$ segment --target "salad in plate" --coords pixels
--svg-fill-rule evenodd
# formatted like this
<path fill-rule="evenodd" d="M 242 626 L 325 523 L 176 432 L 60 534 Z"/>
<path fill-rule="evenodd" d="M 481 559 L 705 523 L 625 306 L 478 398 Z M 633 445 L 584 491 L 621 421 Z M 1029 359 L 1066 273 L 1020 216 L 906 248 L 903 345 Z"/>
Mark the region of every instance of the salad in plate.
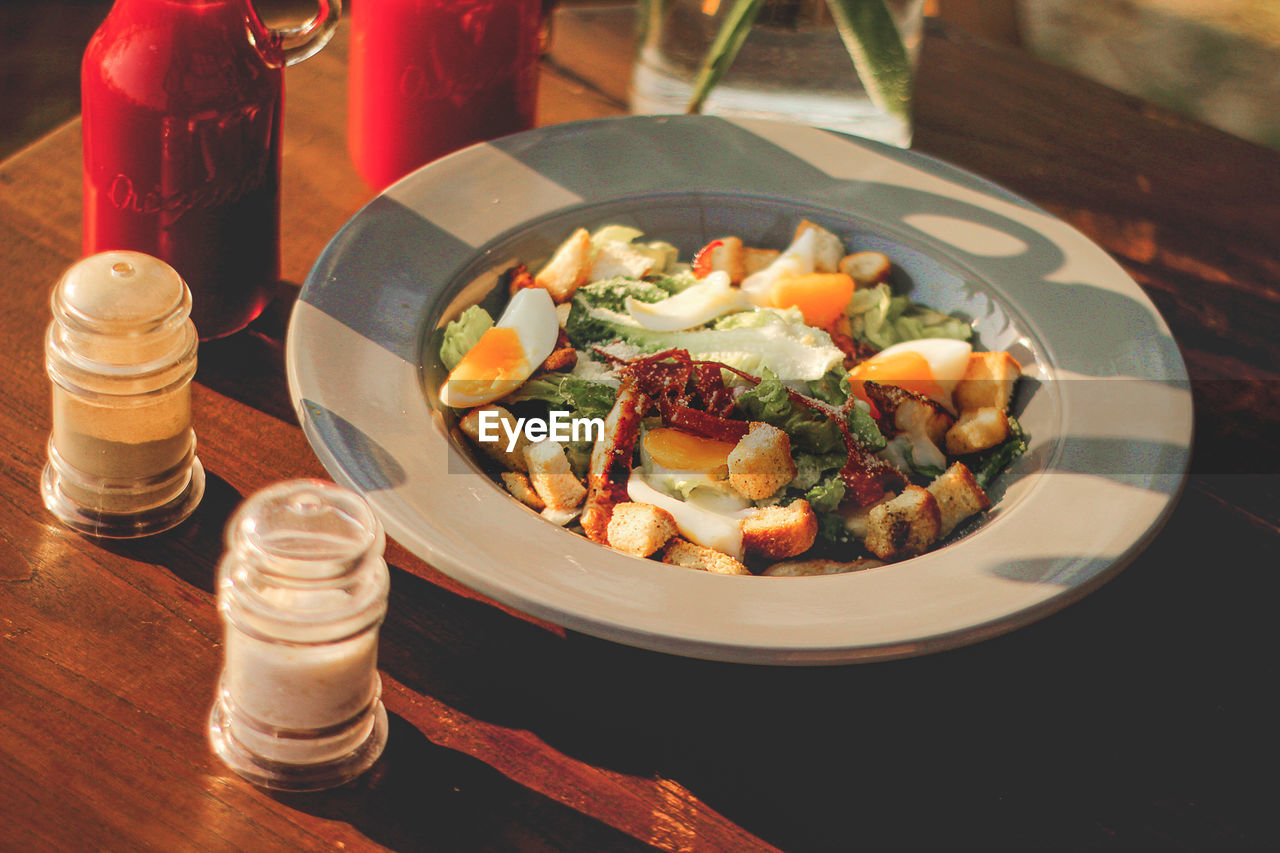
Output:
<path fill-rule="evenodd" d="M 891 259 L 879 252 L 848 252 L 837 234 L 806 220 L 782 250 L 749 246 L 733 235 L 713 240 L 683 264 L 673 246 L 621 225 L 575 230 L 536 273 L 518 264 L 501 277 L 512 296 L 497 321 L 480 306 L 472 306 L 445 327 L 439 355 L 450 376 L 438 391 L 442 403 L 461 412 L 458 426 L 510 493 L 543 517 L 624 553 L 714 573 L 792 576 L 846 572 L 916 556 L 947 540 L 964 521 L 990 508 L 986 491 L 994 477 L 1026 449 L 1026 439 L 1010 408 L 1021 367 L 1008 352 L 975 351 L 970 324 L 893 293 Z"/>

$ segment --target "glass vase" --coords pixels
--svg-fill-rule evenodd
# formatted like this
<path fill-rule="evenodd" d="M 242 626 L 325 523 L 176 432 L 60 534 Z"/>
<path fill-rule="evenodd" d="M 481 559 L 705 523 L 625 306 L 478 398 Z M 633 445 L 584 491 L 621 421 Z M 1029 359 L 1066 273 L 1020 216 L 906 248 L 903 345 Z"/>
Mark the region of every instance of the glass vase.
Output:
<path fill-rule="evenodd" d="M 910 116 L 884 108 L 871 98 L 839 33 L 825 0 L 765 0 L 757 19 L 731 66 L 708 96 L 700 112 L 727 117 L 758 118 L 793 121 L 846 132 L 902 147 L 910 146 L 912 131 Z M 637 24 L 637 54 L 630 91 L 632 113 L 686 113 L 699 72 L 735 0 L 639 0 Z M 856 0 L 884 4 L 897 27 L 912 68 L 917 62 L 922 33 L 924 0 Z"/>

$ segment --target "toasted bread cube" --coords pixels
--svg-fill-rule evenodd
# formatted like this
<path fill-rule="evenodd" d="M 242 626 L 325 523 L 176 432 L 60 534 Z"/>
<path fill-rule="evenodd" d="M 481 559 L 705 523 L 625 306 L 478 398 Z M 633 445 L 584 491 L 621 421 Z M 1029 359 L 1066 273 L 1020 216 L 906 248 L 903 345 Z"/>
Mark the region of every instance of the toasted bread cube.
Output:
<path fill-rule="evenodd" d="M 938 538 L 943 538 L 949 535 L 957 525 L 969 517 L 990 507 L 990 500 L 984 491 L 976 482 L 970 470 L 963 463 L 955 462 L 926 488 L 935 497 L 939 510 L 941 527 Z"/>
<path fill-rule="evenodd" d="M 469 411 L 459 422 L 459 428 L 481 451 L 492 458 L 508 470 L 523 473 L 528 471 L 527 463 L 522 450 L 530 443 L 521 431 L 517 436 L 515 445 L 512 451 L 507 450 L 509 439 L 507 430 L 515 431 L 518 422 L 510 412 L 501 406 L 487 405 Z M 491 425 L 487 435 L 491 439 L 497 436 L 495 440 L 482 440 L 482 417 L 483 413 L 494 413 L 483 419 Z"/>
<path fill-rule="evenodd" d="M 569 301 L 578 287 L 587 281 L 591 268 L 591 256 L 592 246 L 589 234 L 585 228 L 579 228 L 563 243 L 557 249 L 550 260 L 534 278 L 535 284 L 548 290 L 555 302 L 561 303 Z"/>
<path fill-rule="evenodd" d="M 802 220 L 797 227 L 793 239 L 797 239 L 806 231 L 815 231 L 815 250 L 814 254 L 815 266 L 814 271 L 820 273 L 838 273 L 839 262 L 844 252 L 844 245 L 838 236 L 826 229 L 808 220 Z"/>
<path fill-rule="evenodd" d="M 937 502 L 931 493 L 919 486 L 909 485 L 896 498 L 872 509 L 869 515 L 868 534 L 865 540 L 865 547 L 882 560 L 896 560 L 924 553 L 938 537 L 941 529 L 941 515 Z"/>
<path fill-rule="evenodd" d="M 838 270 L 850 276 L 858 288 L 872 287 L 888 280 L 893 266 L 889 257 L 880 252 L 862 251 L 844 256 L 838 263 Z"/>
<path fill-rule="evenodd" d="M 859 540 L 865 540 L 870 530 L 870 512 L 876 507 L 887 503 L 893 499 L 894 495 L 886 494 L 874 503 L 861 507 L 850 505 L 840 508 L 838 512 L 844 520 L 845 528 L 851 536 Z"/>
<path fill-rule="evenodd" d="M 745 247 L 743 253 L 744 277 L 764 269 L 774 262 L 781 254 L 779 250 L 750 247 Z"/>
<path fill-rule="evenodd" d="M 964 410 L 954 425 L 946 432 L 946 444 L 947 452 L 952 455 L 963 455 L 991 448 L 1003 442 L 1010 434 L 1010 427 L 1007 415 L 1002 409 L 994 407 Z"/>
<path fill-rule="evenodd" d="M 545 503 L 535 490 L 528 476 L 522 472 L 501 472 L 501 478 L 504 485 L 511 494 L 526 505 L 539 512 L 545 509 Z"/>
<path fill-rule="evenodd" d="M 666 546 L 663 552 L 662 562 L 687 568 L 719 574 L 734 575 L 750 575 L 750 571 L 742 563 L 730 556 L 719 551 L 692 543 L 679 537 L 674 537 Z"/>
<path fill-rule="evenodd" d="M 555 347 L 539 367 L 539 371 L 549 372 L 573 370 L 577 363 L 577 352 L 569 339 L 566 330 L 562 327 L 558 329 Z"/>
<path fill-rule="evenodd" d="M 738 285 L 746 275 L 744 247 L 740 238 L 733 236 L 727 236 L 713 242 L 710 250 L 705 256 L 709 263 L 709 271 L 725 271 L 729 276 L 731 283 Z"/>
<path fill-rule="evenodd" d="M 634 502 L 626 502 L 615 505 L 607 526 L 607 542 L 613 549 L 639 557 L 647 557 L 659 550 L 678 532 L 676 522 L 669 512 L 651 504 Z"/>
<path fill-rule="evenodd" d="M 586 489 L 573 473 L 562 445 L 554 440 L 545 440 L 526 446 L 524 450 L 529 476 L 534 489 L 548 509 L 565 510 L 579 507 L 586 495 Z"/>
<path fill-rule="evenodd" d="M 851 572 L 883 566 L 883 561 L 871 558 L 859 558 L 852 561 L 844 562 L 828 559 L 817 559 L 802 561 L 792 561 L 780 562 L 770 566 L 761 572 L 762 576 L 777 577 L 795 577 L 825 575 Z"/>
<path fill-rule="evenodd" d="M 973 353 L 968 362 L 965 374 L 955 387 L 953 398 L 958 411 L 992 407 L 1006 412 L 1012 400 L 1014 386 L 1021 373 L 1022 367 L 1007 351 Z"/>
<path fill-rule="evenodd" d="M 760 500 L 771 496 L 793 479 L 798 471 L 791 456 L 789 438 L 783 430 L 761 422 L 752 422 L 749 427 L 749 432 L 735 446 L 728 456 L 729 481 L 734 489 L 749 500 Z"/>
<path fill-rule="evenodd" d="M 621 276 L 640 278 L 650 273 L 655 265 L 655 259 L 638 251 L 628 244 L 617 241 L 609 241 L 599 246 L 591 262 L 589 278 L 594 281 Z"/>
<path fill-rule="evenodd" d="M 818 533 L 818 520 L 809 503 L 802 499 L 785 506 L 771 506 L 757 508 L 742 521 L 743 545 L 746 550 L 774 559 L 782 559 L 800 554 L 812 547 Z"/>

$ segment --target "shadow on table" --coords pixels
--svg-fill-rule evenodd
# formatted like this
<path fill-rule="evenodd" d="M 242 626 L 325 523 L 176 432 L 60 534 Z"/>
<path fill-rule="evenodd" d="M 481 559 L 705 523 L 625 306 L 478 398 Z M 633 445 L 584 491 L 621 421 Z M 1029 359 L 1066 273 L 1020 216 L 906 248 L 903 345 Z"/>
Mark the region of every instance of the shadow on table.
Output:
<path fill-rule="evenodd" d="M 245 329 L 225 338 L 200 343 L 197 381 L 215 391 L 290 424 L 298 423 L 291 401 L 287 383 L 284 350 L 289 319 L 299 291 L 299 284 L 283 280 L 279 283 L 276 296 L 259 317 Z"/>
<path fill-rule="evenodd" d="M 581 849 L 618 851 L 649 849 L 604 824 L 523 787 L 482 762 L 454 750 L 435 745 L 405 719 L 389 713 L 388 749 L 368 774 L 338 789 L 308 794 L 274 793 L 273 797 L 291 808 L 330 820 L 349 823 L 372 840 L 394 850 L 510 850 L 543 848 L 549 839 L 570 840 Z"/>
<path fill-rule="evenodd" d="M 1071 850 L 1163 834 L 1194 850 L 1256 844 L 1269 825 L 1260 789 L 1249 781 L 1268 769 L 1254 741 L 1275 705 L 1263 699 L 1274 576 L 1263 566 L 1280 560 L 1263 529 L 1251 531 L 1193 482 L 1173 520 L 1136 565 L 1081 602 L 1034 625 L 971 647 L 904 661 L 826 668 L 780 668 L 720 664 L 646 652 L 571 633 L 563 637 L 397 570 L 379 665 L 403 684 L 482 721 L 532 733 L 567 756 L 643 779 L 673 779 L 696 809 L 700 803 L 783 849 L 830 849 L 852 839 L 906 846 L 944 838 L 983 838 L 1001 848 L 1046 842 Z M 1206 600 L 1204 574 L 1213 572 L 1213 589 L 1241 589 L 1238 599 Z M 1238 531 L 1231 545 L 1199 535 L 1204 529 Z"/>
<path fill-rule="evenodd" d="M 113 553 L 143 562 L 162 566 L 186 583 L 211 594 L 215 592 L 215 580 L 218 562 L 222 554 L 224 530 L 231 515 L 243 499 L 242 494 L 220 476 L 205 469 L 205 493 L 193 514 L 179 526 L 162 535 L 130 540 L 99 540 L 100 546 Z"/>

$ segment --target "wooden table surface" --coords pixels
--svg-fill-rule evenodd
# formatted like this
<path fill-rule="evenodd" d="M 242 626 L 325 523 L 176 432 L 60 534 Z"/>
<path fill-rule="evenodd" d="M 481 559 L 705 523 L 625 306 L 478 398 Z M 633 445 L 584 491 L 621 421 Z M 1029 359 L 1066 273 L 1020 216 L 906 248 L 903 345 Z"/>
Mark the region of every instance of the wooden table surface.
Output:
<path fill-rule="evenodd" d="M 915 146 L 1006 185 L 1080 228 L 1120 260 L 1169 321 L 1192 374 L 1197 423 L 1193 470 L 1173 519 L 1126 571 L 1082 601 L 1025 629 L 963 649 L 899 662 L 807 669 L 717 664 L 631 649 L 547 626 L 486 601 L 390 544 L 393 587 L 380 653 L 391 742 L 375 770 L 342 789 L 312 795 L 270 795 L 239 780 L 210 753 L 203 731 L 223 653 L 212 584 L 224 523 L 241 497 L 282 478 L 324 474 L 293 418 L 281 360 L 290 297 L 331 234 L 368 198 L 345 152 L 345 32 L 321 55 L 287 72 L 282 298 L 250 331 L 202 349 L 195 399 L 200 455 L 209 473 L 208 493 L 193 519 L 170 533 L 134 543 L 97 543 L 64 530 L 42 509 L 37 486 L 51 420 L 41 353 L 50 286 L 80 251 L 80 125 L 71 123 L 0 165 L 0 260 L 9 307 L 1 313 L 0 518 L 0 848 L 19 850 L 281 850 L 285 849 L 616 850 L 913 849 L 928 841 L 992 849 L 1269 849 L 1277 837 L 1269 788 L 1275 751 L 1276 578 L 1279 567 L 1280 157 L 1008 51 L 932 27 L 923 50 Z M 628 11 L 604 8 L 562 13 L 542 80 L 541 123 L 623 113 L 629 51 Z"/>

